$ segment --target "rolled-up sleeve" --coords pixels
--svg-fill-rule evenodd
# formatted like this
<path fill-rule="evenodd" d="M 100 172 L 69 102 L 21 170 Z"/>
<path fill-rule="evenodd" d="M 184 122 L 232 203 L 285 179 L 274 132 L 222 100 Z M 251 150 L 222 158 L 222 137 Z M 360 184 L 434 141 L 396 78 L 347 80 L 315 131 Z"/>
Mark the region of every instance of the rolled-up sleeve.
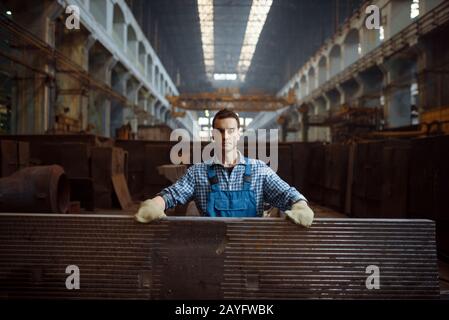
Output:
<path fill-rule="evenodd" d="M 177 181 L 172 185 L 162 190 L 158 195 L 162 196 L 166 204 L 166 209 L 169 209 L 178 205 L 179 204 L 184 204 L 190 201 L 194 194 L 195 187 L 195 183 L 194 166 L 191 166 L 183 176 Z"/>
<path fill-rule="evenodd" d="M 283 211 L 289 210 L 294 203 L 301 200 L 308 201 L 296 188 L 292 187 L 278 176 L 268 165 L 265 169 L 263 188 L 264 200 L 273 206 L 278 208 Z"/>

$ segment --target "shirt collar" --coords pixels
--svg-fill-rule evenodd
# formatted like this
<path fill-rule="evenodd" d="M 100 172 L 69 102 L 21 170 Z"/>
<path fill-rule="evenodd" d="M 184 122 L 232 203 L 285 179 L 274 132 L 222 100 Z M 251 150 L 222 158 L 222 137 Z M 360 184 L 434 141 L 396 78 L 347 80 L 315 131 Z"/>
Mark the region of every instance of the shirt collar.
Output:
<path fill-rule="evenodd" d="M 203 162 L 208 165 L 215 164 L 223 166 L 222 162 L 220 161 L 216 155 L 214 155 L 214 157 L 205 161 Z M 241 164 L 246 164 L 244 156 L 243 156 L 239 150 L 237 150 L 237 157 L 238 159 L 236 165 Z"/>

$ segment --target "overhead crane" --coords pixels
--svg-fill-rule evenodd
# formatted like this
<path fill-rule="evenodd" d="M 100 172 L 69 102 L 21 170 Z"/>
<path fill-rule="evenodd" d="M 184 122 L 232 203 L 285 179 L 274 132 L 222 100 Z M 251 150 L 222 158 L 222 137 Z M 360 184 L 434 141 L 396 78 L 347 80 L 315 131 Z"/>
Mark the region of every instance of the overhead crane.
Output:
<path fill-rule="evenodd" d="M 219 110 L 224 108 L 228 108 L 238 112 L 243 111 L 251 112 L 275 111 L 282 108 L 296 103 L 296 97 L 294 92 L 292 89 L 287 97 L 279 97 L 263 94 L 255 94 L 243 95 L 237 92 L 233 92 L 229 90 L 223 90 L 215 92 L 193 93 L 184 93 L 178 96 L 166 96 L 167 99 L 173 107 L 188 110 L 200 111 L 201 110 Z M 182 113 L 173 110 L 172 116 L 182 116 Z"/>

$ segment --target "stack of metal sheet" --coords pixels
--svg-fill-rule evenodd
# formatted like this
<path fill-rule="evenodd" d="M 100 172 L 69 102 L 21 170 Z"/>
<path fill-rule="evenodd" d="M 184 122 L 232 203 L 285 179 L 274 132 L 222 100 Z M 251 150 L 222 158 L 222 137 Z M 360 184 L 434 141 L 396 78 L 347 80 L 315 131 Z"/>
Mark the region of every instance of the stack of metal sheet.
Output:
<path fill-rule="evenodd" d="M 127 299 L 272 299 L 294 299 L 305 298 L 328 299 L 368 299 L 439 298 L 439 291 L 434 222 L 427 220 L 318 219 L 309 230 L 279 218 L 233 219 L 174 217 L 152 224 L 138 224 L 131 216 L 91 215 L 0 214 L 0 298 Z M 74 280 L 79 281 L 79 290 L 70 285 Z M 71 273 L 76 267 L 80 274 Z"/>

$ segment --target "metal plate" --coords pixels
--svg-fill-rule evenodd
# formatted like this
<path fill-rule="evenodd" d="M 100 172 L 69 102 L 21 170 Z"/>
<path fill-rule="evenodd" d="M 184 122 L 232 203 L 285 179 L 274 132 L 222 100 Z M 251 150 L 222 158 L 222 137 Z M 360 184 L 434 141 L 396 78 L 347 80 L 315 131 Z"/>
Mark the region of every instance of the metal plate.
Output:
<path fill-rule="evenodd" d="M 88 178 L 91 176 L 90 171 L 90 167 L 91 147 L 84 143 L 42 143 L 39 157 L 43 165 L 48 165 L 57 164 L 62 166 L 69 178 Z"/>
<path fill-rule="evenodd" d="M 50 215 L 0 214 L 0 298 L 28 298 L 95 299 L 99 298 L 136 299 L 296 299 L 303 298 L 326 299 L 416 299 L 439 298 L 439 290 L 434 223 L 427 220 L 321 219 L 317 219 L 312 228 L 306 229 L 281 219 L 231 219 L 175 217 L 153 224 L 139 224 L 129 216 L 99 215 Z M 64 284 L 68 276 L 65 272 L 67 265 L 77 265 L 80 270 L 80 290 L 68 290 Z M 372 264 L 379 268 L 380 289 L 367 289 L 365 284 L 368 276 L 366 270 Z"/>
<path fill-rule="evenodd" d="M 18 170 L 19 163 L 18 160 L 18 153 L 17 141 L 1 140 L 0 143 L 0 156 L 1 164 L 0 168 L 1 172 L 0 173 L 0 177 L 5 177 L 9 176 Z"/>

